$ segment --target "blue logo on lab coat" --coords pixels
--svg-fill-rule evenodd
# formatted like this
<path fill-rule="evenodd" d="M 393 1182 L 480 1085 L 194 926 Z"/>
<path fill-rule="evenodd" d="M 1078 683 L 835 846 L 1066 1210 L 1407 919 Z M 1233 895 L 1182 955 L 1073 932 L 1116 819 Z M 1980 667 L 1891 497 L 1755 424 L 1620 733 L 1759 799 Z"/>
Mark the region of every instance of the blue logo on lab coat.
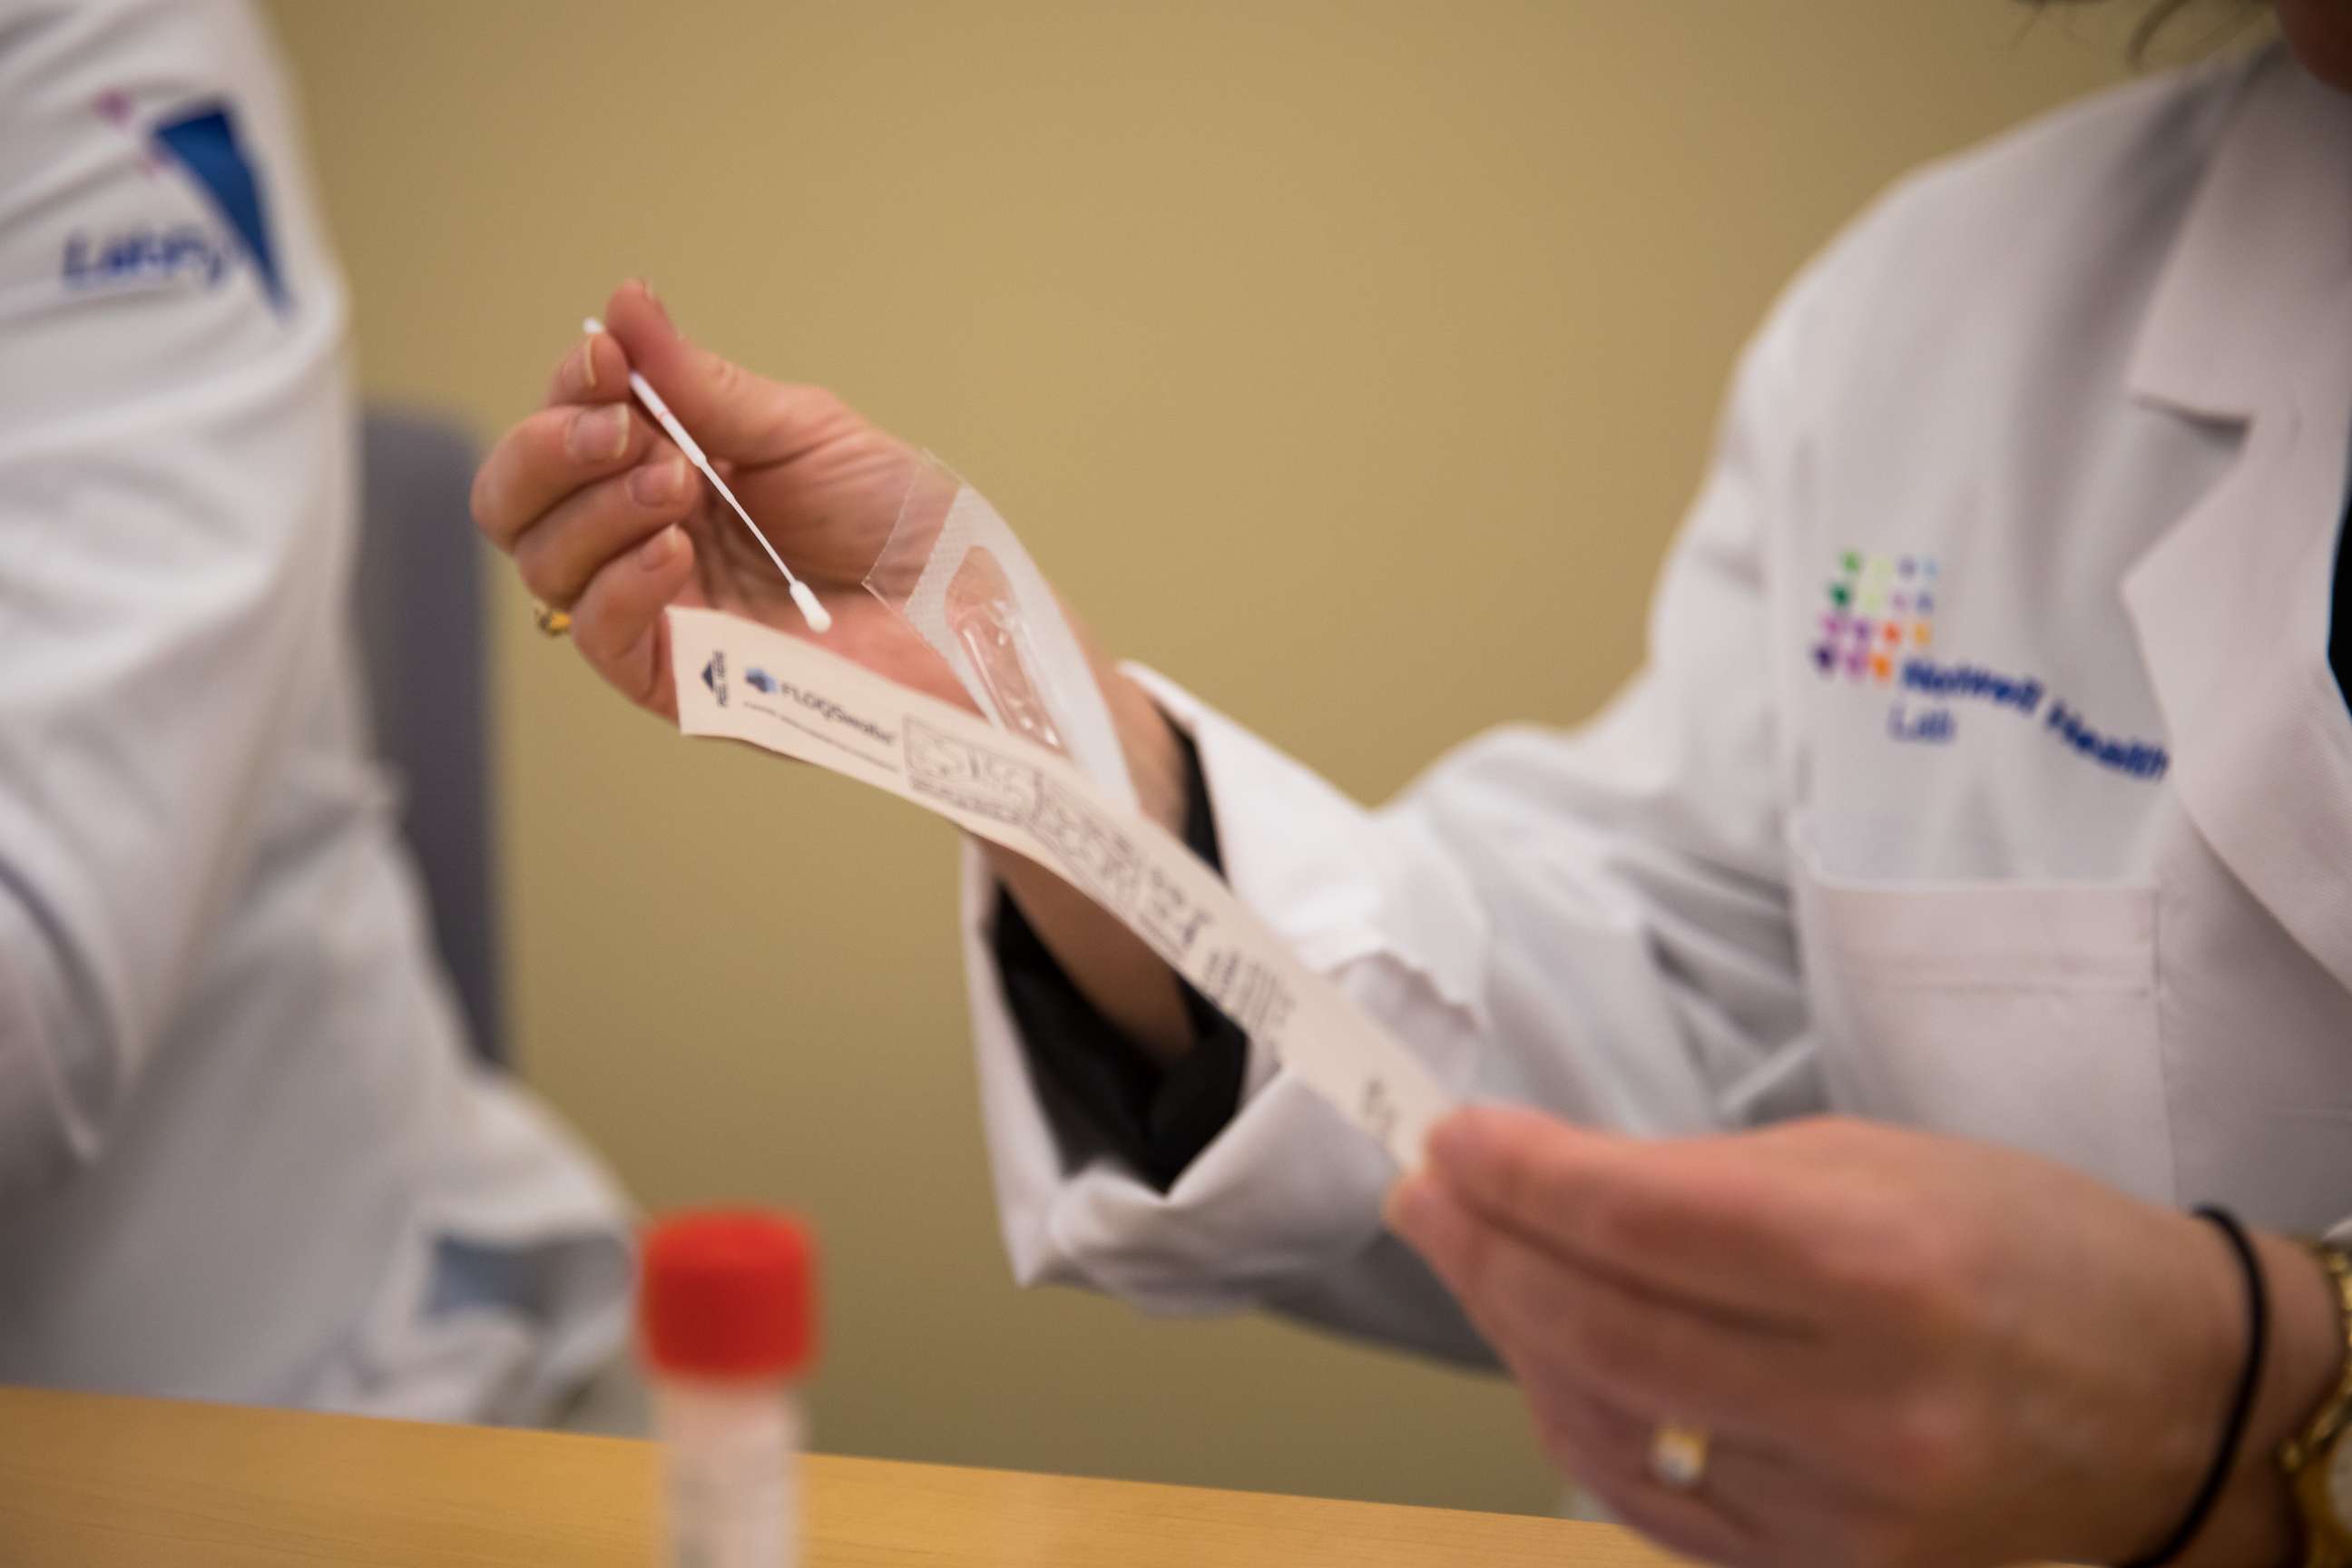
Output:
<path fill-rule="evenodd" d="M 283 311 L 288 300 L 268 220 L 264 194 L 253 166 L 239 142 L 235 121 L 226 104 L 215 103 L 194 108 L 153 128 L 152 142 L 170 153 L 208 195 L 221 218 L 235 233 L 274 308 Z"/>
<path fill-rule="evenodd" d="M 235 116 L 226 102 L 207 101 L 184 110 L 150 128 L 146 134 L 150 171 L 165 164 L 176 164 L 200 190 L 226 235 L 196 223 L 136 225 L 119 231 L 96 235 L 80 231 L 68 237 L 60 273 L 68 287 L 87 289 L 148 277 L 194 276 L 209 288 L 220 285 L 236 256 L 246 258 L 273 309 L 283 314 L 289 301 L 260 180 L 240 141 Z M 104 94 L 97 111 L 128 130 L 131 112 L 126 94 Z"/>

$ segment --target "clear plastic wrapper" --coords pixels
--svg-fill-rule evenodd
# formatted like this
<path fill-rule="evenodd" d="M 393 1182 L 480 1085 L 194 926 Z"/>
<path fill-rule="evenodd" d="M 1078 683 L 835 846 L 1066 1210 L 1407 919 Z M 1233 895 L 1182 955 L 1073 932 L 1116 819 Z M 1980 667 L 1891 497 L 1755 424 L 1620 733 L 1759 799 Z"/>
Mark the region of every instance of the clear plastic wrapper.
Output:
<path fill-rule="evenodd" d="M 945 660 L 968 695 L 996 729 L 1045 747 L 1077 765 L 1113 801 L 1130 812 L 1138 804 L 1116 728 L 1094 676 L 1092 662 L 1041 573 L 1011 529 L 988 500 L 938 459 L 925 455 L 911 480 L 891 534 L 864 584 Z"/>

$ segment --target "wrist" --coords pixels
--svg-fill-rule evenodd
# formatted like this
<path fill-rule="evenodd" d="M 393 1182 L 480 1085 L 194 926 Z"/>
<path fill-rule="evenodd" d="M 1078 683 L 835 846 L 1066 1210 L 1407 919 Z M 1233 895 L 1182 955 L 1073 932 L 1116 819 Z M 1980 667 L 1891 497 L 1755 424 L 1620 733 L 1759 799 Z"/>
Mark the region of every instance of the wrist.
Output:
<path fill-rule="evenodd" d="M 1097 675 L 1120 741 L 1140 811 L 1150 819 L 1178 837 L 1183 833 L 1188 790 L 1185 764 L 1175 730 L 1157 703 L 1141 687 L 1114 668 L 1099 668 Z"/>
<path fill-rule="evenodd" d="M 2276 1458 L 2281 1446 L 2295 1435 L 2334 1388 L 2346 1351 L 2333 1291 L 2324 1271 L 2302 1247 L 2285 1237 L 2263 1232 L 2252 1237 L 2269 1296 L 2271 1320 L 2266 1363 L 2245 1434 L 2226 1489 L 2208 1526 L 2179 1560 L 2185 1568 L 2218 1568 L 2294 1562 L 2301 1532 L 2291 1487 Z"/>
<path fill-rule="evenodd" d="M 2035 1543 L 2042 1554 L 2103 1563 L 2135 1563 L 2149 1561 L 2178 1532 L 2216 1464 L 2251 1348 L 2247 1280 L 2234 1246 L 2214 1225 L 2181 1210 L 2150 1209 L 2153 1226 L 2122 1250 L 2145 1267 L 2130 1293 L 2140 1304 L 2133 1313 L 2145 1326 L 2128 1360 L 2127 1394 L 2109 1407 L 2101 1441 L 2112 1458 L 2103 1508 L 2085 1510 L 2081 1522 L 2091 1529 L 2064 1542 Z M 2216 1520 L 2210 1514 L 2181 1562 L 2188 1562 L 2215 1532 Z M 2250 1434 L 2231 1463 L 2233 1478 L 2239 1468 Z"/>
<path fill-rule="evenodd" d="M 994 845 L 982 846 L 991 868 L 1072 984 L 1118 1032 L 1151 1058 L 1170 1064 L 1190 1052 L 1194 1027 L 1175 973 L 1151 947 L 1052 870 Z M 1097 684 L 1118 731 L 1141 811 L 1175 836 L 1183 835 L 1189 790 L 1185 759 L 1175 731 L 1149 695 L 1097 655 L 1093 659 Z"/>

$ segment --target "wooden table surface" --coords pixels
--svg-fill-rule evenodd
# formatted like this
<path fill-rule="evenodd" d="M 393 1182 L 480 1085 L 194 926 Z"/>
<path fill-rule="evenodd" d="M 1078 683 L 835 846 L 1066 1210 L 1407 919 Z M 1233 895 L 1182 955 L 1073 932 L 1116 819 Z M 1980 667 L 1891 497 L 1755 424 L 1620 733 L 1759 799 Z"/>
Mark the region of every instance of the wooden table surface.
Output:
<path fill-rule="evenodd" d="M 577 1564 L 642 1568 L 654 1563 L 655 1448 L 640 1442 L 0 1388 L 0 1563 L 10 1568 L 220 1568 L 235 1565 L 403 1564 L 404 1568 L 478 1568 Z M 809 1568 L 1664 1568 L 1668 1562 L 1621 1530 L 1558 1521 L 819 1456 L 807 1459 Z"/>

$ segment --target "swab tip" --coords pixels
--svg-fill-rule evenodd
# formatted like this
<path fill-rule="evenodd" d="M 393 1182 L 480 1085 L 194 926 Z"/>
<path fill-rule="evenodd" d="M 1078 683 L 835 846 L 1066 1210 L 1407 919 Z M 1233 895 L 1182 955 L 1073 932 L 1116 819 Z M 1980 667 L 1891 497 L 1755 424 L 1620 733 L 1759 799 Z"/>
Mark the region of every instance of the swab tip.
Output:
<path fill-rule="evenodd" d="M 804 583 L 792 576 L 782 560 L 694 441 L 641 375 L 631 373 L 631 386 L 666 431 L 728 502 L 790 580 L 789 594 L 812 631 L 821 636 L 830 631 L 832 616 L 820 599 Z M 583 319 L 583 331 L 594 336 L 607 331 L 603 322 L 592 315 Z"/>
<path fill-rule="evenodd" d="M 806 583 L 795 579 L 790 585 L 790 595 L 812 631 L 821 636 L 830 631 L 832 618 L 829 612 Z"/>

